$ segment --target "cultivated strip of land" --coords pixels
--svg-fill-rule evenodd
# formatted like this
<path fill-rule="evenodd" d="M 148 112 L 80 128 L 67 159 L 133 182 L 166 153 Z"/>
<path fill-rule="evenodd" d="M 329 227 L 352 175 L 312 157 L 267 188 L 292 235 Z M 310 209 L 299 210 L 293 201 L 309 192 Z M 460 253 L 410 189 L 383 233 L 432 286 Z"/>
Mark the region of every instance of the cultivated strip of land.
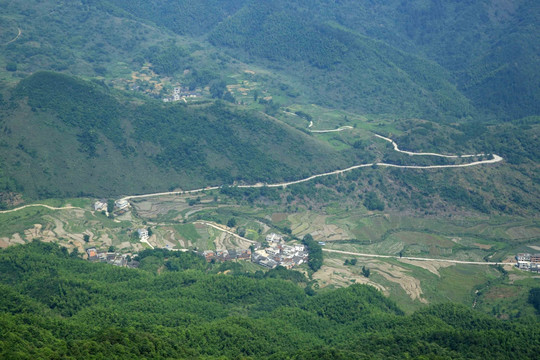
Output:
<path fill-rule="evenodd" d="M 196 221 L 193 223 L 197 223 L 205 225 L 213 228 L 226 233 L 239 239 L 255 244 L 256 242 L 252 240 L 246 238 L 239 235 L 216 224 L 211 222 L 205 221 Z"/>

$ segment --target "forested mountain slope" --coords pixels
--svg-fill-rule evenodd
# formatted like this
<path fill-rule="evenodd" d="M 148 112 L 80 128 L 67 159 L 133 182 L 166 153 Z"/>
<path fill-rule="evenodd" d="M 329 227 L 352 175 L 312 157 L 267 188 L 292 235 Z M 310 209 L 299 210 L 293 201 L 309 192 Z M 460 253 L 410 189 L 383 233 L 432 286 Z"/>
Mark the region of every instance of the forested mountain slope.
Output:
<path fill-rule="evenodd" d="M 540 46 L 537 36 L 540 7 L 536 1 L 522 0 L 513 2 L 485 0 L 472 2 L 431 0 L 406 2 L 395 0 L 383 3 L 373 1 L 363 2 L 348 0 L 337 2 L 324 0 L 312 1 L 226 1 L 199 12 L 195 10 L 203 7 L 200 2 L 189 0 L 170 2 L 129 2 L 110 0 L 115 4 L 139 16 L 153 21 L 181 34 L 189 33 L 199 35 L 210 34 L 209 38 L 215 45 L 228 47 L 246 52 L 237 54 L 241 58 L 251 57 L 252 61 L 269 60 L 282 71 L 301 62 L 294 70 L 304 82 L 320 86 L 312 97 L 322 103 L 335 87 L 344 92 L 357 92 L 370 98 L 368 104 L 352 97 L 342 100 L 332 98 L 334 104 L 370 112 L 393 111 L 400 106 L 406 111 L 433 117 L 434 108 L 440 111 L 442 118 L 469 115 L 498 119 L 519 118 L 539 113 L 540 80 L 538 74 Z M 317 68 L 323 68 L 333 75 L 330 87 L 323 87 L 317 79 Z M 435 104 L 414 97 L 412 106 L 407 98 L 411 89 L 415 95 L 420 92 Z M 408 54 L 399 56 L 395 51 L 381 55 L 378 49 L 387 49 L 389 45 Z M 462 95 L 470 99 L 479 112 L 471 112 Z M 329 31 L 328 24 L 335 24 L 345 29 Z M 358 35 L 343 41 L 343 31 L 351 37 L 350 30 Z M 449 72 L 446 73 L 426 60 L 432 60 Z M 396 96 L 403 102 L 393 103 L 389 99 Z M 462 94 L 456 98 L 456 91 L 450 84 L 455 85 Z M 425 79 L 433 88 L 422 86 Z M 411 56 L 420 58 L 410 64 Z M 357 82 L 346 83 L 349 76 Z M 183 9 L 175 13 L 174 8 Z M 186 14 L 193 15 L 186 20 Z"/>
<path fill-rule="evenodd" d="M 279 69 L 298 78 L 299 83 L 311 85 L 310 95 L 319 103 L 331 107 L 341 107 L 364 113 L 399 113 L 409 116 L 420 116 L 439 119 L 460 118 L 472 114 L 468 102 L 449 81 L 449 73 L 434 63 L 415 57 L 351 31 L 336 23 L 314 23 L 309 13 L 286 11 L 277 7 L 273 1 L 271 6 L 246 9 L 218 26 L 209 39 L 215 45 L 241 49 L 247 56 L 269 60 Z"/>
<path fill-rule="evenodd" d="M 72 196 L 84 194 L 99 196 L 149 192 L 178 187 L 185 189 L 211 185 L 231 184 L 235 181 L 255 182 L 296 179 L 350 163 L 357 156 L 350 152 L 339 152 L 300 131 L 258 113 L 235 110 L 222 102 L 193 105 L 179 104 L 167 104 L 149 99 L 123 98 L 122 93 L 115 93 L 102 84 L 85 81 L 70 76 L 49 72 L 39 72 L 20 82 L 13 92 L 12 99 L 3 103 L 1 127 L 5 136 L 0 151 L 3 172 L 11 176 L 2 186 L 24 192 L 31 197 Z"/>
<path fill-rule="evenodd" d="M 171 31 L 198 42 L 207 40 L 233 57 L 271 68 L 275 72 L 301 83 L 298 87 L 313 102 L 332 107 L 345 108 L 364 113 L 389 113 L 416 116 L 438 121 L 477 118 L 499 121 L 539 114 L 540 93 L 538 24 L 540 6 L 533 0 L 506 1 L 486 0 L 470 2 L 433 0 L 417 1 L 360 2 L 351 0 L 336 2 L 327 0 L 286 2 L 281 0 L 269 2 L 242 0 L 208 1 L 190 0 L 158 1 L 90 0 L 64 3 L 11 0 L 3 3 L 5 31 L 0 36 L 5 48 L 4 61 L 25 71 L 45 69 L 68 71 L 78 75 L 103 75 L 120 69 L 125 64 L 139 64 L 149 57 L 145 50 L 171 37 Z M 11 42 L 18 29 L 22 30 L 21 39 Z"/>
<path fill-rule="evenodd" d="M 432 306 L 411 315 L 404 315 L 398 307 L 372 287 L 357 285 L 316 295 L 308 295 L 302 288 L 305 284 L 282 280 L 287 277 L 287 270 L 276 271 L 277 278 L 239 272 L 223 275 L 219 265 L 211 266 L 195 254 L 177 252 L 147 251 L 141 257 L 141 264 L 165 263 L 161 275 L 143 270 L 124 269 L 104 264 L 89 263 L 55 245 L 36 242 L 23 246 L 17 246 L 0 251 L 1 288 L 3 295 L 0 299 L 0 356 L 4 358 L 46 358 L 57 357 L 80 358 L 222 358 L 262 358 L 398 359 L 422 356 L 477 359 L 489 357 L 498 358 L 533 358 L 540 345 L 540 334 L 535 322 L 517 322 L 496 320 L 458 305 Z"/>
<path fill-rule="evenodd" d="M 31 198 L 89 194 L 103 196 L 222 184 L 295 179 L 379 158 L 392 163 L 411 162 L 390 151 L 382 155 L 378 147 L 354 138 L 358 133 L 319 140 L 250 110 L 264 111 L 285 121 L 288 115 L 296 127 L 307 127 L 309 123 L 288 111 L 314 103 L 336 111 L 346 109 L 366 119 L 355 123 L 341 113 L 332 125 L 356 125 L 394 138 L 404 150 L 450 153 L 493 152 L 505 158 L 504 169 L 491 168 L 485 178 L 482 169 L 433 173 L 388 172 L 393 189 L 375 189 L 389 206 L 405 190 L 404 203 L 415 193 L 432 200 L 446 178 L 456 177 L 449 194 L 480 194 L 478 208 L 521 213 L 520 208 L 537 209 L 538 149 L 539 80 L 538 75 L 538 5 L 533 1 L 386 1 L 271 1 L 230 0 L 220 1 L 179 0 L 159 1 L 89 0 L 73 2 L 11 0 L 0 3 L 2 24 L 0 61 L 2 82 L 0 86 L 1 145 L 0 193 L 20 192 Z M 205 92 L 203 104 L 194 106 L 164 105 L 148 98 L 165 98 L 176 85 Z M 217 83 L 223 94 L 234 85 L 241 97 L 228 99 L 237 105 L 213 104 L 212 91 Z M 52 70 L 86 78 L 88 83 L 51 74 L 27 77 L 41 70 Z M 359 187 L 372 187 L 365 178 L 357 178 Z"/>

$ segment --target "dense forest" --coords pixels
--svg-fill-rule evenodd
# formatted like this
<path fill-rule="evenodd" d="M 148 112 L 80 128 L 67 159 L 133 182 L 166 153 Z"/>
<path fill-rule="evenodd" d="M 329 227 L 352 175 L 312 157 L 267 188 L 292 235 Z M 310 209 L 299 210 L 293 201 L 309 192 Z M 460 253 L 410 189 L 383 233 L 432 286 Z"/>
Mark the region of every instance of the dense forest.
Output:
<path fill-rule="evenodd" d="M 3 295 L 0 300 L 0 357 L 5 358 L 114 358 L 118 359 L 138 357 L 155 358 L 279 358 L 384 359 L 427 358 L 478 359 L 533 358 L 540 349 L 540 334 L 536 322 L 523 319 L 519 322 L 497 320 L 461 306 L 451 304 L 432 306 L 406 316 L 394 303 L 372 287 L 361 285 L 315 294 L 302 288 L 306 283 L 293 281 L 297 276 L 287 276 L 287 270 L 276 270 L 272 276 L 256 276 L 236 270 L 223 276 L 221 265 L 208 264 L 196 255 L 145 251 L 140 258 L 142 269 L 125 269 L 98 263 L 90 263 L 56 245 L 35 242 L 27 245 L 9 248 L 0 252 L 1 287 Z M 152 263 L 166 266 L 158 273 Z"/>

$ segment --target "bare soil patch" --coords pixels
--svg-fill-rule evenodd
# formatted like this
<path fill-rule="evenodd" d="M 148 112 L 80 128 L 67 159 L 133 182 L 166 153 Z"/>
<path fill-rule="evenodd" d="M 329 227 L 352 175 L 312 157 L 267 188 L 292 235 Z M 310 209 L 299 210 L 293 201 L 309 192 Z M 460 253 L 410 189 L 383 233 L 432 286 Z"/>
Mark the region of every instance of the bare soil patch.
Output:
<path fill-rule="evenodd" d="M 371 266 L 371 271 L 379 273 L 382 276 L 387 280 L 393 282 L 398 283 L 403 290 L 409 295 L 412 300 L 419 300 L 420 302 L 427 303 L 427 300 L 422 297 L 423 292 L 421 288 L 420 280 L 417 279 L 412 276 L 407 274 L 407 270 L 403 268 L 393 265 L 382 262 L 377 262 Z"/>
<path fill-rule="evenodd" d="M 422 261 L 413 260 L 405 259 L 400 259 L 400 263 L 401 262 L 413 265 L 424 269 L 429 271 L 434 274 L 440 277 L 440 275 L 438 271 L 440 268 L 444 268 L 452 266 L 455 266 L 455 264 L 447 262 Z"/>
<path fill-rule="evenodd" d="M 285 213 L 273 213 L 271 217 L 272 221 L 273 222 L 275 223 L 283 221 L 287 219 L 287 214 Z"/>
<path fill-rule="evenodd" d="M 342 265 L 343 263 L 341 259 L 326 259 L 324 265 L 312 277 L 317 280 L 320 287 L 334 286 L 339 287 L 347 287 L 354 283 L 365 284 L 370 285 L 378 289 L 388 295 L 388 292 L 384 286 L 374 282 L 360 274 L 355 272 L 356 268 L 347 268 Z"/>
<path fill-rule="evenodd" d="M 493 245 L 483 244 L 477 243 L 473 243 L 473 245 L 474 245 L 481 249 L 487 250 L 491 249 Z"/>

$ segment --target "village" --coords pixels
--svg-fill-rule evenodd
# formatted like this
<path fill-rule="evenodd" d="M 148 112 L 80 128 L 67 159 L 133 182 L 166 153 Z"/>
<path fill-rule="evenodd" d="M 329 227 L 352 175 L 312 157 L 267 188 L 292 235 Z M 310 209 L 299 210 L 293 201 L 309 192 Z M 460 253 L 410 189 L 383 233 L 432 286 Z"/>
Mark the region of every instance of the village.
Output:
<path fill-rule="evenodd" d="M 288 269 L 299 266 L 308 261 L 309 254 L 307 248 L 301 244 L 286 244 L 283 235 L 271 233 L 265 236 L 265 240 L 263 243 L 251 241 L 253 244 L 247 249 L 196 250 L 184 249 L 173 249 L 167 246 L 165 249 L 173 251 L 192 251 L 205 258 L 206 262 L 214 262 L 235 261 L 242 260 L 249 261 L 267 268 L 272 269 L 278 266 L 282 266 Z M 86 249 L 89 261 L 100 262 L 105 262 L 116 266 L 127 267 L 137 267 L 138 263 L 133 260 L 138 254 L 122 254 L 116 253 L 111 249 L 107 252 L 99 252 L 94 248 Z M 97 200 L 93 206 L 94 211 L 100 211 L 109 216 L 113 211 L 115 215 L 121 215 L 129 211 L 130 205 L 128 201 L 124 199 L 119 199 L 114 202 L 103 200 Z M 154 249 L 154 247 L 149 241 L 149 232 L 147 228 L 140 228 L 136 230 L 139 241 Z"/>
<path fill-rule="evenodd" d="M 86 250 L 88 256 L 88 260 L 92 262 L 101 262 L 120 267 L 138 268 L 139 262 L 132 259 L 137 255 L 125 254 L 120 254 L 113 251 L 106 251 L 100 252 L 95 248 L 90 248 Z"/>
<path fill-rule="evenodd" d="M 519 253 L 515 257 L 517 262 L 516 267 L 522 270 L 534 272 L 540 272 L 540 254 Z"/>
<path fill-rule="evenodd" d="M 196 98 L 201 96 L 201 93 L 196 91 L 192 91 L 187 88 L 183 87 L 174 87 L 173 92 L 173 96 L 171 97 L 167 97 L 163 98 L 163 102 L 174 102 L 179 101 L 181 100 L 186 101 L 187 98 Z"/>
<path fill-rule="evenodd" d="M 219 251 L 207 250 L 200 253 L 208 261 L 248 260 L 256 264 L 272 269 L 278 266 L 282 266 L 289 269 L 307 262 L 309 255 L 304 245 L 286 245 L 283 236 L 275 233 L 267 234 L 264 244 L 256 243 L 248 249 L 230 250 L 221 250 Z"/>

